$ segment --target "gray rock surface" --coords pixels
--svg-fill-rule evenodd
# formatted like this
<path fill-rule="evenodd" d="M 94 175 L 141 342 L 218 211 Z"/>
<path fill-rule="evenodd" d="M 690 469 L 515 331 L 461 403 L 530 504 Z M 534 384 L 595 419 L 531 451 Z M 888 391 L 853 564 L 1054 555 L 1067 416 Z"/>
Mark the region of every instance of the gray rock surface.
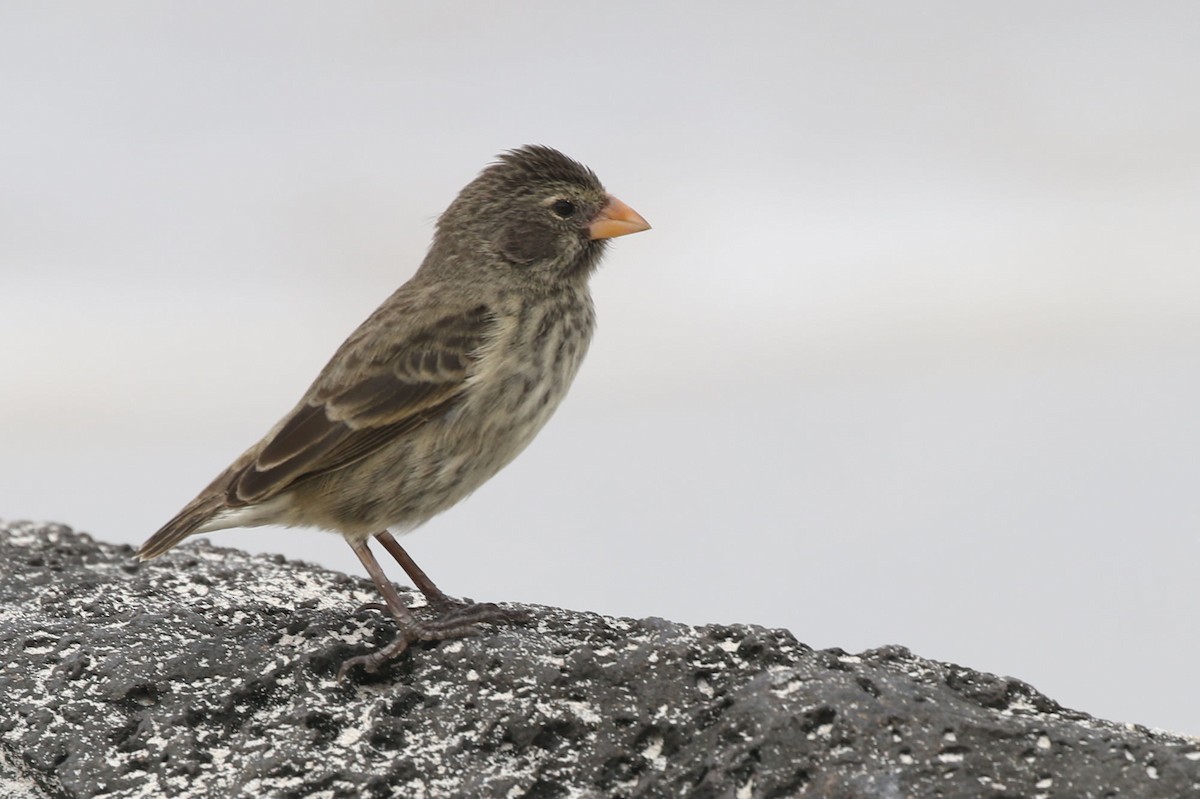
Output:
<path fill-rule="evenodd" d="M 61 525 L 0 523 L 0 797 L 505 797 L 535 799 L 578 797 L 1029 797 L 1200 797 L 1200 741 L 1102 721 L 1062 708 L 1022 682 L 920 658 L 897 646 L 860 653 L 813 651 L 785 632 L 747 625 L 691 627 L 657 619 L 618 619 L 545 607 L 528 607 L 530 622 L 467 639 L 419 647 L 377 675 L 336 681 L 340 661 L 391 639 L 392 627 L 384 616 L 353 608 L 376 597 L 370 583 L 313 566 L 193 544 L 146 565 L 134 562 L 129 548 L 102 544 Z"/>

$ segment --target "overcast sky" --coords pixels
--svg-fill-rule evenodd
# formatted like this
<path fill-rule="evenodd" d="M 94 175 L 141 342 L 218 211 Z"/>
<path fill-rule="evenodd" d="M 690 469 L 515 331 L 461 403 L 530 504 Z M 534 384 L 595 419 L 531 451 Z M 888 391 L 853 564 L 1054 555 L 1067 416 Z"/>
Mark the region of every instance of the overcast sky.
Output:
<path fill-rule="evenodd" d="M 525 454 L 473 497 L 403 541 L 416 559 L 449 593 L 699 623 L 744 622 L 786 627 L 813 647 L 907 645 L 920 654 L 1024 679 L 1063 704 L 1112 719 L 1200 734 L 1198 603 L 1200 599 L 1200 6 L 1193 3 L 622 3 L 289 3 L 3 3 L 0 21 L 0 517 L 58 520 L 112 542 L 140 543 L 291 406 L 344 337 L 419 265 L 438 213 L 497 152 L 531 142 L 550 144 L 589 165 L 655 228 L 615 243 L 593 285 L 601 323 L 587 363 L 560 412 Z M 336 535 L 259 528 L 213 534 L 214 543 L 307 559 L 360 575 L 358 560 Z"/>

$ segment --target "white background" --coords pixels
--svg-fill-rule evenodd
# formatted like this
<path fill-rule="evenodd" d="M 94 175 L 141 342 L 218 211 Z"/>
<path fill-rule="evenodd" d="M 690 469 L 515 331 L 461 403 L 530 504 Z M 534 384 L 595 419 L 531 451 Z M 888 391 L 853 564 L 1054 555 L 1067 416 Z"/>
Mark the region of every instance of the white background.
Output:
<path fill-rule="evenodd" d="M 1200 568 L 1200 7 L 1192 3 L 602 3 L 4 3 L 0 13 L 0 517 L 59 520 L 109 541 L 140 543 L 292 405 L 342 339 L 417 266 L 443 207 L 500 150 L 538 141 L 586 162 L 655 229 L 616 242 L 594 283 L 601 324 L 591 355 L 564 407 L 528 452 L 472 498 L 404 541 L 417 560 L 451 593 L 693 622 L 747 622 L 786 627 L 810 645 L 855 650 L 886 644 L 1026 680 L 1064 704 L 1105 717 L 1199 734 Z M 261 529 L 216 533 L 214 542 L 362 571 L 346 545 L 323 532 Z"/>

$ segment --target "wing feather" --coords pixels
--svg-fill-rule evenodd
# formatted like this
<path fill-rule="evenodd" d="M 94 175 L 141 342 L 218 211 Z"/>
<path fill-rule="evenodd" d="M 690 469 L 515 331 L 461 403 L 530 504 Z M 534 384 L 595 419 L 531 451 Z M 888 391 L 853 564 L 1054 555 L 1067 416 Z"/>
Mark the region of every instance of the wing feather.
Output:
<path fill-rule="evenodd" d="M 326 370 L 309 391 L 308 396 L 260 446 L 257 455 L 231 476 L 225 499 L 232 507 L 260 502 L 283 491 L 297 481 L 345 467 L 365 457 L 450 410 L 458 402 L 472 368 L 487 340 L 493 317 L 485 305 L 441 319 L 404 337 L 403 342 L 357 359 L 358 368 L 333 373 Z M 334 361 L 355 362 L 355 352 L 341 353 Z M 346 344 L 353 349 L 354 336 Z"/>

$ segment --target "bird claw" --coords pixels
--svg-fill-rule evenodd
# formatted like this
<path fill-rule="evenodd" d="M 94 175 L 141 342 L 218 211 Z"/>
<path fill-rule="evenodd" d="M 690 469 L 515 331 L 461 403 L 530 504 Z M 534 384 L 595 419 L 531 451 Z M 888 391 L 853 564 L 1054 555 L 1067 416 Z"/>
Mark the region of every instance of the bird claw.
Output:
<path fill-rule="evenodd" d="M 503 608 L 493 603 L 454 602 L 438 604 L 442 613 L 438 618 L 429 620 L 394 618 L 398 628 L 397 635 L 390 644 L 374 652 L 349 658 L 341 666 L 338 673 L 338 680 L 343 681 L 352 669 L 360 665 L 367 674 L 375 674 L 384 663 L 401 655 L 416 641 L 436 641 L 480 635 L 479 624 L 504 624 L 521 623 L 529 620 L 529 614 L 523 611 Z M 358 610 L 368 609 L 387 611 L 387 606 L 380 603 L 365 603 Z"/>
<path fill-rule="evenodd" d="M 435 641 L 479 635 L 480 629 L 475 624 L 486 620 L 481 618 L 473 621 L 455 618 L 436 621 L 412 621 L 407 623 L 397 620 L 399 631 L 395 639 L 387 646 L 374 652 L 349 658 L 341 666 L 338 673 L 338 680 L 343 681 L 350 671 L 357 666 L 361 666 L 369 674 L 376 674 L 382 664 L 404 653 L 414 641 Z"/>
<path fill-rule="evenodd" d="M 401 654 L 406 650 L 410 642 L 406 635 L 401 634 L 392 644 L 375 652 L 349 658 L 345 660 L 339 669 L 337 677 L 339 682 L 344 681 L 349 672 L 356 666 L 362 666 L 365 672 L 369 674 L 377 674 L 380 665 L 388 660 Z"/>
<path fill-rule="evenodd" d="M 439 608 L 438 622 L 452 622 L 505 624 L 522 623 L 529 620 L 529 614 L 523 611 L 503 608 L 493 603 L 475 603 L 468 601 L 464 602 L 455 602 L 445 607 Z"/>

